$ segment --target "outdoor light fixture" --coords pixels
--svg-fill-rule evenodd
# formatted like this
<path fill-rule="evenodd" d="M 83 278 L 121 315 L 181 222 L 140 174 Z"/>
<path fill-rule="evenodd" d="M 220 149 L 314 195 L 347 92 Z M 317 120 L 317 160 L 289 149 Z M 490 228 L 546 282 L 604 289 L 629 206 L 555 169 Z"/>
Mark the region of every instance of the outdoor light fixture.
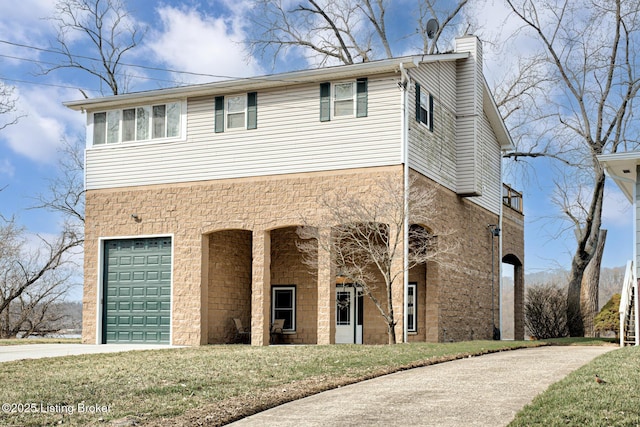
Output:
<path fill-rule="evenodd" d="M 141 221 L 141 220 L 137 213 L 136 215 L 135 213 L 133 214 L 131 214 L 131 218 L 132 218 L 137 222 Z"/>

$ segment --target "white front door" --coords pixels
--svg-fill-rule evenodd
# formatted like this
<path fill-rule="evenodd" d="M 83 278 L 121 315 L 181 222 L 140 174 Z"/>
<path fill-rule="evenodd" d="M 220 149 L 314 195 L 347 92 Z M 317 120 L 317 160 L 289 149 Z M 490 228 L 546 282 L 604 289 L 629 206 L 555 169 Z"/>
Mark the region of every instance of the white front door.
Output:
<path fill-rule="evenodd" d="M 335 344 L 354 344 L 352 343 L 362 344 L 362 317 L 360 312 L 362 304 L 362 291 L 356 292 L 356 288 L 349 286 L 338 286 L 336 290 L 336 327 Z"/>

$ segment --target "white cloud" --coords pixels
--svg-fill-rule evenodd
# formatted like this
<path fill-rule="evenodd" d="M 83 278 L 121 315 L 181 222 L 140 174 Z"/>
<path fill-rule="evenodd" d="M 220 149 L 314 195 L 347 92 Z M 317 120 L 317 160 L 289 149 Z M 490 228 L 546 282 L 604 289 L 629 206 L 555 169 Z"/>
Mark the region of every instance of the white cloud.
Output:
<path fill-rule="evenodd" d="M 255 61 L 247 59 L 244 47 L 245 35 L 237 17 L 215 17 L 202 14 L 197 9 L 177 8 L 169 6 L 164 6 L 157 9 L 162 26 L 160 30 L 153 31 L 146 36 L 147 46 L 158 59 L 173 69 L 220 76 L 245 77 L 257 75 L 263 73 L 260 67 Z M 209 76 L 199 76 L 180 75 L 180 80 L 192 83 L 209 82 L 217 78 Z"/>
<path fill-rule="evenodd" d="M 50 21 L 44 18 L 52 16 L 54 10 L 55 2 L 50 0 L 22 0 L 17 2 L 11 1 L 0 1 L 0 39 L 31 46 L 49 47 L 36 42 L 38 40 L 47 40 L 54 32 Z M 13 56 L 34 58 L 39 56 L 39 52 L 3 43 L 0 43 L 0 53 Z M 9 58 L 3 58 L 3 62 L 16 65 L 19 61 Z"/>
<path fill-rule="evenodd" d="M 5 159 L 0 160 L 0 175 L 6 175 L 10 177 L 13 177 L 15 173 L 15 168 L 9 159 L 5 158 Z"/>
<path fill-rule="evenodd" d="M 17 123 L 4 129 L 0 135 L 0 139 L 4 140 L 13 151 L 39 163 L 54 163 L 56 156 L 56 151 L 63 138 L 73 138 L 84 130 L 84 116 L 74 111 L 68 109 L 61 104 L 62 100 L 72 99 L 73 97 L 70 91 L 53 88 L 20 88 L 17 92 L 18 97 L 17 108 L 17 113 L 24 116 Z"/>

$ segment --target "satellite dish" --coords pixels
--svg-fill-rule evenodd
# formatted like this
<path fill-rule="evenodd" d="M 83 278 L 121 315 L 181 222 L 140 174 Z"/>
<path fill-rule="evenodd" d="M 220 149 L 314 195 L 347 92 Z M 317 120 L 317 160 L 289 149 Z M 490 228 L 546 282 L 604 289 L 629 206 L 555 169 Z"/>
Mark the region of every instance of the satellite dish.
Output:
<path fill-rule="evenodd" d="M 437 20 L 432 18 L 427 22 L 426 29 L 427 37 L 432 40 L 439 29 L 439 25 L 437 21 Z"/>

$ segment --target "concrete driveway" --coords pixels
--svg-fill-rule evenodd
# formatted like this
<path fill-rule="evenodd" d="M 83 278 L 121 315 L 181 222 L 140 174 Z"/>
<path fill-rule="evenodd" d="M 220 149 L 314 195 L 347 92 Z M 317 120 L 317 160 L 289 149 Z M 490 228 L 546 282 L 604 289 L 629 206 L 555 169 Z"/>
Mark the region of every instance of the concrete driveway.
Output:
<path fill-rule="evenodd" d="M 323 426 L 389 426 L 393 425 L 412 426 L 506 426 L 520 409 L 550 385 L 596 357 L 618 347 L 583 347 L 579 346 L 557 347 L 553 346 L 509 351 L 444 363 L 405 371 L 325 392 L 280 406 L 246 418 L 230 425 L 238 427 L 255 426 Z"/>
<path fill-rule="evenodd" d="M 136 350 L 146 350 L 172 348 L 171 346 L 167 345 L 139 344 L 106 344 L 102 345 L 80 344 L 26 344 L 22 345 L 0 346 L 0 362 L 5 362 L 26 359 L 33 359 L 74 355 L 121 352 Z"/>

